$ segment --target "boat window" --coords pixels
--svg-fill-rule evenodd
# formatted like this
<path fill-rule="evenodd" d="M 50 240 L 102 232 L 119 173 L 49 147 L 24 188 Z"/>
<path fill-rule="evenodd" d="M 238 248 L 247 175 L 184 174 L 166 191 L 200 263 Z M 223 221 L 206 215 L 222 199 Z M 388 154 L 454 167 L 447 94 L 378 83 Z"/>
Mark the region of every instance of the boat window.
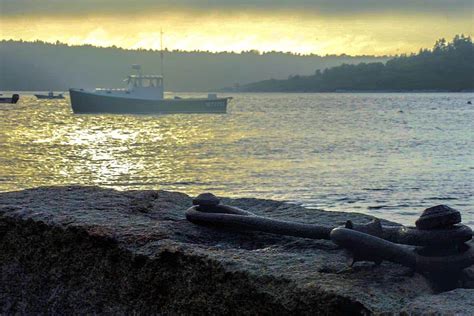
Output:
<path fill-rule="evenodd" d="M 146 80 L 146 84 L 145 87 L 151 87 L 153 88 L 162 86 L 161 85 L 161 78 L 148 78 L 150 79 Z"/>
<path fill-rule="evenodd" d="M 162 87 L 163 83 L 163 82 L 162 78 L 152 77 L 132 77 L 128 79 L 128 80 L 132 87 L 137 88 L 141 87 L 148 88 L 153 88 Z"/>

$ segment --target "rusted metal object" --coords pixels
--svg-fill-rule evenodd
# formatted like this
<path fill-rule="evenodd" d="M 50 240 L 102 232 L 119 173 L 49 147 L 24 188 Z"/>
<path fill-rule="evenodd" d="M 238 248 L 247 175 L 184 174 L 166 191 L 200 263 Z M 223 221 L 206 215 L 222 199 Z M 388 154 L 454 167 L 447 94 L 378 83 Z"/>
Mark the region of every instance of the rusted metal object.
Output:
<path fill-rule="evenodd" d="M 459 212 L 446 206 L 438 206 L 425 210 L 416 225 L 423 228 L 400 226 L 383 226 L 378 218 L 366 224 L 356 224 L 347 220 L 345 227 L 330 227 L 312 224 L 306 224 L 274 219 L 258 216 L 251 212 L 234 207 L 221 205 L 219 199 L 210 193 L 205 193 L 193 200 L 194 205 L 185 212 L 188 220 L 196 224 L 239 230 L 250 230 L 306 238 L 331 240 L 338 245 L 350 251 L 349 265 L 353 265 L 356 261 L 371 261 L 378 264 L 385 260 L 401 264 L 418 271 L 427 273 L 449 271 L 459 271 L 470 266 L 474 265 L 474 249 L 464 243 L 472 238 L 472 230 L 467 226 L 459 224 L 461 221 Z"/>
<path fill-rule="evenodd" d="M 219 199 L 210 193 L 206 193 L 198 196 L 193 202 L 194 206 L 187 210 L 186 215 L 187 219 L 195 224 L 229 227 L 234 229 L 251 230 L 308 238 L 319 239 L 330 239 L 330 233 L 336 226 L 331 227 L 312 224 L 305 224 L 288 221 L 273 219 L 256 215 L 250 212 L 234 207 L 219 204 Z M 376 219 L 366 224 L 356 224 L 348 221 L 345 228 L 349 228 L 388 240 L 395 243 L 417 246 L 432 246 L 460 244 L 472 239 L 472 231 L 470 227 L 463 225 L 454 225 L 448 228 L 432 230 L 420 230 L 414 227 L 398 226 L 382 226 L 380 220 Z"/>
<path fill-rule="evenodd" d="M 202 193 L 192 200 L 193 205 L 199 205 L 203 207 L 205 207 L 210 206 L 208 207 L 217 206 L 219 203 L 220 205 L 220 200 L 214 195 L 211 193 Z"/>
<path fill-rule="evenodd" d="M 450 245 L 463 243 L 472 239 L 472 229 L 466 225 L 458 224 L 443 229 L 429 230 L 420 230 L 414 227 L 404 226 L 383 226 L 383 231 L 382 238 L 398 244 L 404 244 L 416 246 L 426 246 L 424 247 L 435 246 Z"/>
<path fill-rule="evenodd" d="M 461 222 L 461 216 L 460 212 L 456 210 L 445 205 L 438 205 L 424 210 L 420 217 L 415 223 L 417 228 L 421 230 L 428 230 L 433 229 L 446 228 Z"/>
<path fill-rule="evenodd" d="M 349 262 L 351 265 L 358 261 L 370 261 L 378 263 L 385 260 L 401 264 L 420 272 L 427 272 L 460 271 L 474 264 L 474 250 L 469 245 L 464 245 L 460 252 L 445 256 L 432 256 L 424 254 L 422 250 L 394 243 L 378 237 L 346 228 L 337 228 L 331 231 L 330 237 L 333 242 L 349 251 L 351 255 Z"/>
<path fill-rule="evenodd" d="M 465 225 L 454 225 L 443 229 L 429 230 L 420 230 L 415 227 L 405 226 L 383 226 L 378 218 L 366 224 L 355 224 L 350 221 L 347 221 L 345 227 L 384 239 L 395 243 L 416 246 L 422 246 L 426 247 L 459 244 L 463 243 L 472 239 L 472 229 Z"/>
<path fill-rule="evenodd" d="M 305 224 L 279 220 L 258 216 L 250 212 L 229 206 L 220 205 L 213 207 L 212 211 L 201 211 L 199 206 L 193 206 L 186 211 L 186 218 L 190 221 L 196 224 L 217 226 L 218 227 L 224 227 L 240 230 L 251 230 L 291 236 L 315 239 L 331 239 L 329 237 L 332 227 L 328 227 L 309 224 Z"/>
<path fill-rule="evenodd" d="M 375 234 L 371 231 L 356 231 L 349 221 L 345 228 L 337 228 L 331 231 L 330 237 L 333 242 L 349 251 L 349 266 L 358 261 L 371 261 L 379 264 L 384 260 L 398 263 L 424 274 L 444 290 L 455 288 L 458 280 L 462 275 L 462 270 L 474 265 L 474 249 L 464 242 L 472 239 L 472 230 L 464 225 L 460 225 L 461 219 L 460 212 L 444 205 L 439 205 L 425 210 L 416 222 L 417 228 L 401 227 L 384 228 L 379 230 L 381 234 Z M 416 245 L 421 247 L 408 247 L 402 244 Z"/>

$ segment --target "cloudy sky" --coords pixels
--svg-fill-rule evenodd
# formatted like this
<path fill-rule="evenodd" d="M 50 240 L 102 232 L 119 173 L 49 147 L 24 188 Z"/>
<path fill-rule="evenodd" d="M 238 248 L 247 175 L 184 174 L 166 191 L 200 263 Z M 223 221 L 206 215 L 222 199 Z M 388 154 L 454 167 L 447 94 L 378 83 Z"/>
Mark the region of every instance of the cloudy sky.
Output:
<path fill-rule="evenodd" d="M 367 54 L 381 55 L 414 52 L 423 47 L 431 47 L 436 39 L 443 37 L 450 39 L 456 34 L 474 35 L 473 15 L 474 0 L 294 0 L 290 1 L 276 0 L 211 0 L 207 1 L 187 0 L 160 1 L 156 0 L 0 0 L 0 39 L 43 40 L 53 42 L 57 40 L 71 44 L 87 43 L 102 46 L 114 45 L 129 48 L 159 48 L 159 37 L 160 27 L 165 31 L 165 46 L 170 49 L 224 51 L 238 51 L 256 49 L 262 51 L 289 51 L 298 53 L 335 54 L 345 53 L 354 55 Z"/>

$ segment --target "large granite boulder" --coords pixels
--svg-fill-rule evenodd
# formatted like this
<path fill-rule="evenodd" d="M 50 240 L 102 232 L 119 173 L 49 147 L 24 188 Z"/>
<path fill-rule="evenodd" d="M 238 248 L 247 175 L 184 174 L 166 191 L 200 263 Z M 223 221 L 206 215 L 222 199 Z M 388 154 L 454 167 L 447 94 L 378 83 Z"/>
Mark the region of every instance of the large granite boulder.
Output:
<path fill-rule="evenodd" d="M 184 218 L 185 210 L 192 205 L 192 199 L 185 194 L 162 191 L 119 191 L 94 187 L 45 187 L 23 191 L 0 193 L 0 313 L 59 314 L 79 313 L 158 314 L 322 314 L 326 315 L 399 313 L 407 306 L 413 306 L 421 299 L 435 294 L 425 278 L 399 265 L 385 262 L 378 266 L 367 263 L 358 263 L 355 267 L 347 269 L 345 252 L 329 241 L 289 237 L 257 232 L 238 232 L 193 225 Z M 222 199 L 222 203 L 247 209 L 257 214 L 275 218 L 327 225 L 339 225 L 348 220 L 358 223 L 368 222 L 372 217 L 354 213 L 327 212 L 269 200 L 249 199 Z M 457 303 L 463 305 L 470 292 Z"/>

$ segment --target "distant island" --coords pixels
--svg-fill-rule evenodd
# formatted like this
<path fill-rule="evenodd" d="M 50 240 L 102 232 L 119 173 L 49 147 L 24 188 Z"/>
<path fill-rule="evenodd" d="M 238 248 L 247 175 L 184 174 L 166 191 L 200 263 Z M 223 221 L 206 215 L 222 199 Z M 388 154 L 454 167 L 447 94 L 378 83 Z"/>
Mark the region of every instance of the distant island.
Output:
<path fill-rule="evenodd" d="M 245 92 L 340 92 L 363 91 L 450 91 L 454 92 L 474 90 L 474 47 L 471 38 L 463 35 L 456 35 L 451 42 L 441 39 L 437 41 L 432 49 L 421 49 L 418 53 L 410 55 L 402 55 L 389 60 L 385 63 L 381 62 L 360 63 L 356 65 L 345 64 L 323 70 L 318 70 L 312 75 L 307 76 L 301 75 L 292 76 L 285 80 L 270 79 L 239 86 L 238 89 L 229 88 L 225 90 Z"/>
<path fill-rule="evenodd" d="M 141 64 L 144 73 L 160 73 L 160 54 L 158 50 L 135 49 L 124 49 L 116 47 L 97 47 L 89 45 L 73 46 L 58 42 L 50 43 L 39 41 L 32 42 L 8 40 L 2 40 L 0 46 L 0 90 L 48 90 L 63 91 L 70 88 L 119 87 L 124 85 L 123 80 L 130 72 L 131 64 Z M 316 69 L 323 69 L 344 64 L 356 64 L 362 62 L 384 62 L 391 57 L 386 56 L 310 55 L 302 55 L 280 52 L 267 52 L 249 51 L 240 53 L 195 51 L 165 50 L 164 55 L 165 90 L 170 91 L 193 91 L 202 92 L 215 90 L 225 86 L 238 87 L 238 85 L 271 78 L 283 79 L 295 74 L 311 75 Z"/>

